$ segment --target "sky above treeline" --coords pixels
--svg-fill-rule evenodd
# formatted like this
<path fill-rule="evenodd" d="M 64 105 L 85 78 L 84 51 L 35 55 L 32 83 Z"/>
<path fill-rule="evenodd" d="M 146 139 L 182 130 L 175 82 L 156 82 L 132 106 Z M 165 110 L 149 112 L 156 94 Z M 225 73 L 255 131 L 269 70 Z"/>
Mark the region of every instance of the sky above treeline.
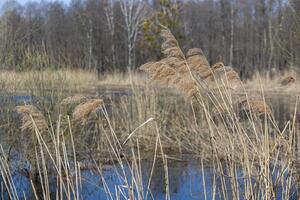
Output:
<path fill-rule="evenodd" d="M 55 0 L 16 0 L 21 4 L 25 4 L 29 2 L 42 2 L 42 1 L 46 2 L 57 1 Z M 68 3 L 72 0 L 59 0 L 61 2 Z"/>
<path fill-rule="evenodd" d="M 66 4 L 69 4 L 71 0 L 0 0 L 0 8 L 7 2 L 12 1 L 16 1 L 22 5 L 24 5 L 30 2 L 52 2 L 57 1 L 62 2 Z"/>

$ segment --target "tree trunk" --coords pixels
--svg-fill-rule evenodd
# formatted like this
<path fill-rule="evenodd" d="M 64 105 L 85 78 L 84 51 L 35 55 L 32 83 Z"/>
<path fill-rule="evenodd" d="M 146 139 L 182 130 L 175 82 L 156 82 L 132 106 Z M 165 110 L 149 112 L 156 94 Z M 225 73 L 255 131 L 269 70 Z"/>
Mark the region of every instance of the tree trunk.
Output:
<path fill-rule="evenodd" d="M 230 33 L 230 50 L 229 61 L 229 65 L 232 66 L 233 64 L 233 47 L 234 43 L 233 45 L 234 35 L 234 15 L 233 2 L 230 2 L 230 26 L 231 24 Z"/>
<path fill-rule="evenodd" d="M 90 70 L 92 67 L 93 54 L 92 50 L 93 52 L 92 45 L 92 32 L 93 28 L 92 25 L 92 21 L 90 17 L 89 21 L 89 25 L 87 34 L 88 44 L 88 69 Z"/>

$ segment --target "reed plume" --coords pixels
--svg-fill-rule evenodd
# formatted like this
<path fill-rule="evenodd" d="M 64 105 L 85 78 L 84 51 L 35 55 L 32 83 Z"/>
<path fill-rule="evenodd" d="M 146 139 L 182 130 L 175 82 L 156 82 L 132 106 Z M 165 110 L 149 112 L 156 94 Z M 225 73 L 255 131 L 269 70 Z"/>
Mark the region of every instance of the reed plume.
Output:
<path fill-rule="evenodd" d="M 240 81 L 239 75 L 238 74 L 233 68 L 229 66 L 225 66 L 222 62 L 218 62 L 212 66 L 212 70 L 215 77 L 221 79 L 225 78 L 226 77 L 228 81 L 236 81 L 234 80 Z"/>
<path fill-rule="evenodd" d="M 147 73 L 150 77 L 152 81 L 156 81 L 163 85 L 171 86 L 175 86 L 179 90 L 183 92 L 188 96 L 191 97 L 197 94 L 199 90 L 197 86 L 197 82 L 191 77 L 192 69 L 188 65 L 188 63 L 184 55 L 179 46 L 177 41 L 173 35 L 167 27 L 163 27 L 160 34 L 163 40 L 161 47 L 161 51 L 166 57 L 156 62 L 150 62 L 142 65 L 139 69 Z M 196 65 L 193 70 L 198 70 Z"/>
<path fill-rule="evenodd" d="M 74 95 L 66 98 L 62 100 L 60 104 L 63 105 L 68 105 L 81 103 L 87 99 L 84 95 L 82 95 L 76 94 L 78 95 Z"/>
<path fill-rule="evenodd" d="M 196 77 L 199 77 L 204 80 L 212 76 L 212 71 L 206 58 L 203 53 L 203 51 L 199 48 L 191 48 L 193 49 L 189 49 L 186 55 L 187 59 L 187 62 L 189 66 L 191 71 L 195 74 Z"/>
<path fill-rule="evenodd" d="M 76 106 L 73 112 L 72 117 L 74 121 L 78 122 L 83 125 L 86 124 L 86 123 L 91 115 L 93 114 L 104 105 L 104 103 L 102 99 L 92 99 L 88 101 L 80 104 Z"/>
<path fill-rule="evenodd" d="M 166 57 L 156 62 L 150 62 L 141 66 L 140 69 L 145 72 L 150 76 L 151 80 L 167 86 L 173 86 L 186 94 L 190 97 L 194 97 L 205 89 L 207 93 L 207 90 L 214 93 L 214 89 L 223 90 L 223 82 L 228 83 L 230 89 L 236 89 L 240 84 L 240 79 L 238 75 L 231 67 L 225 66 L 222 62 L 216 63 L 211 69 L 203 51 L 199 48 L 195 48 L 189 49 L 185 58 L 185 56 L 180 48 L 176 39 L 169 29 L 163 27 L 160 34 L 163 40 L 161 47 L 162 52 Z M 224 90 L 228 89 L 227 85 Z"/>
<path fill-rule="evenodd" d="M 283 78 L 280 83 L 282 85 L 280 86 L 285 86 L 290 85 L 294 83 L 295 83 L 296 80 L 295 79 L 293 76 L 288 76 L 284 78 Z"/>
<path fill-rule="evenodd" d="M 240 105 L 244 111 L 248 112 L 252 111 L 252 113 L 259 115 L 268 114 L 266 115 L 271 115 L 272 113 L 271 109 L 270 108 L 264 101 L 260 100 L 245 100 L 240 102 Z"/>
<path fill-rule="evenodd" d="M 21 119 L 22 123 L 21 130 L 24 131 L 26 130 L 35 131 L 35 126 L 37 127 L 39 131 L 43 131 L 47 130 L 47 123 L 44 116 L 35 106 L 31 105 L 24 105 L 20 106 L 17 106 L 15 109 L 17 113 L 21 115 Z"/>
<path fill-rule="evenodd" d="M 214 64 L 213 64 L 211 68 L 213 70 L 211 71 L 216 71 L 218 69 L 225 67 L 223 62 L 218 62 Z"/>
<path fill-rule="evenodd" d="M 222 62 L 218 62 L 212 66 L 213 75 L 214 77 L 214 81 L 219 85 L 223 83 L 226 83 L 226 87 L 227 86 L 231 89 L 237 90 L 241 85 L 241 81 L 240 78 L 238 74 L 233 68 L 229 66 L 225 66 Z"/>

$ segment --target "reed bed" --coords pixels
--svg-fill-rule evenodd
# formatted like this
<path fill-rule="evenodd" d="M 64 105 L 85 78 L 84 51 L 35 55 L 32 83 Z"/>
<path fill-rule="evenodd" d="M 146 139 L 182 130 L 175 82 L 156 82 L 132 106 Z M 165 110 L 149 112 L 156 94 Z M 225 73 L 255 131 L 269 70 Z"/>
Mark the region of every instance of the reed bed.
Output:
<path fill-rule="evenodd" d="M 119 89 L 130 88 L 132 84 L 144 87 L 148 82 L 147 78 L 142 73 L 136 72 L 130 74 L 118 72 L 104 74 L 98 77 L 96 71 L 66 69 L 56 70 L 47 69 L 42 71 L 20 71 L 22 72 L 1 70 L 0 77 L 0 85 L 2 93 L 21 94 L 30 94 L 41 95 L 41 90 L 47 91 L 48 90 L 54 90 L 71 91 L 73 92 L 68 94 L 71 96 L 75 93 L 89 91 L 94 91 L 101 87 L 107 87 Z M 287 90 L 295 92 L 298 92 L 299 84 L 296 73 L 292 71 L 288 71 L 283 74 L 276 73 L 271 77 L 268 75 L 255 74 L 251 79 L 246 80 L 244 85 L 248 90 L 259 91 L 261 86 L 263 86 L 266 92 L 284 92 Z M 199 63 L 202 58 L 193 54 L 200 50 L 196 48 L 191 50 L 196 52 L 187 52 L 187 60 L 191 69 L 198 62 Z M 195 69 L 199 71 L 194 74 L 203 78 L 211 77 L 214 66 L 211 69 L 203 66 L 209 66 L 204 63 L 201 67 Z M 164 69 L 157 74 L 157 80 L 162 76 L 171 76 L 175 71 Z M 226 74 L 233 79 L 239 79 L 236 72 L 231 71 Z M 170 65 L 178 60 L 174 59 L 169 59 Z M 217 70 L 221 74 L 225 71 L 220 68 Z M 228 66 L 223 69 L 230 70 Z M 216 64 L 225 65 L 222 63 L 216 63 Z M 166 78 L 165 81 L 169 82 Z"/>
<path fill-rule="evenodd" d="M 161 60 L 144 64 L 139 68 L 151 78 L 143 87 L 138 86 L 131 75 L 130 92 L 117 96 L 98 93 L 90 95 L 74 94 L 69 97 L 69 93 L 59 92 L 52 98 L 53 106 L 49 108 L 46 98 L 41 98 L 36 105 L 19 105 L 14 109 L 7 108 L 6 116 L 9 121 L 3 130 L 17 137 L 12 142 L 11 138 L 6 140 L 10 147 L 0 149 L 1 194 L 12 199 L 19 199 L 24 195 L 17 192 L 15 182 L 12 175 L 14 172 L 12 151 L 24 156 L 20 161 L 29 163 L 29 169 L 24 173 L 24 167 L 16 168 L 28 178 L 33 196 L 37 199 L 83 199 L 82 183 L 86 181 L 82 175 L 85 164 L 94 166 L 89 168 L 100 177 L 102 183 L 97 186 L 105 191 L 106 199 L 153 199 L 151 188 L 158 162 L 162 163 L 164 172 L 163 185 L 165 199 L 171 199 L 170 188 L 169 166 L 171 158 L 188 154 L 199 163 L 201 171 L 205 173 L 204 166 L 209 166 L 213 173 L 211 188 L 206 188 L 206 179 L 202 180 L 204 198 L 219 199 L 289 199 L 299 192 L 299 142 L 297 121 L 298 115 L 298 97 L 294 95 L 295 103 L 288 106 L 289 115 L 286 121 L 278 121 L 275 109 L 267 98 L 263 87 L 255 92 L 249 91 L 232 67 L 220 63 L 210 66 L 200 48 L 192 48 L 185 54 L 181 50 L 176 39 L 167 28 L 162 27 L 161 35 L 163 39 L 162 51 L 166 57 Z M 110 187 L 104 175 L 105 165 L 110 165 L 121 181 Z M 144 177 L 142 162 L 148 152 L 153 163 L 148 174 Z M 28 135 L 19 133 L 26 131 L 34 138 L 28 143 L 23 142 Z M 21 122 L 11 122 L 14 114 L 21 115 Z"/>

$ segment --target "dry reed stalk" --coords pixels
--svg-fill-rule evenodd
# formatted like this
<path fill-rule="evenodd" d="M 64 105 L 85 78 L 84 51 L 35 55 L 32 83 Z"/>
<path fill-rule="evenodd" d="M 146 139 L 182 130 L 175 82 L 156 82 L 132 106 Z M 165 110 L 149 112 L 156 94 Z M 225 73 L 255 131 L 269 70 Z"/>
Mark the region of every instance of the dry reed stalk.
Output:
<path fill-rule="evenodd" d="M 31 105 L 25 105 L 21 106 L 17 106 L 15 109 L 17 113 L 21 115 L 22 119 L 21 117 L 22 124 L 21 129 L 22 131 L 29 130 L 33 131 L 35 130 L 35 126 L 40 130 L 38 131 L 43 131 L 47 130 L 47 123 L 44 116 L 35 106 Z"/>
<path fill-rule="evenodd" d="M 224 103 L 221 103 L 217 105 L 214 106 L 212 110 L 212 114 L 217 115 L 222 114 L 220 115 L 228 114 L 230 111 L 231 106 L 227 103 L 223 102 Z"/>
<path fill-rule="evenodd" d="M 94 113 L 104 105 L 104 103 L 102 99 L 92 99 L 88 101 L 80 104 L 76 106 L 73 112 L 72 116 L 74 121 L 76 121 L 82 124 L 83 125 L 85 124 L 90 116 L 90 115 Z"/>
<path fill-rule="evenodd" d="M 83 95 L 78 95 L 80 94 L 72 96 L 66 98 L 62 100 L 60 104 L 62 105 L 66 105 L 75 104 L 81 103 L 86 100 L 86 97 Z"/>

